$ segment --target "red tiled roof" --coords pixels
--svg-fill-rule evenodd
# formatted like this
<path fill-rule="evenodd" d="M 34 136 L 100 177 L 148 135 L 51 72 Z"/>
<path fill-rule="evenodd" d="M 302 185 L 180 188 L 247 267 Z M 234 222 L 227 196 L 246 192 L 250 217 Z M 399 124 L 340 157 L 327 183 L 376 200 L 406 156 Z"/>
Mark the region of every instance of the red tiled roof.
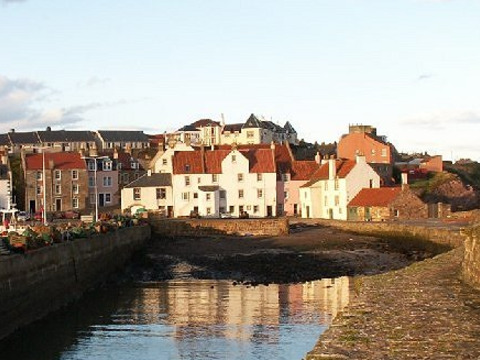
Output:
<path fill-rule="evenodd" d="M 354 167 L 356 165 L 356 161 L 351 160 L 339 159 L 335 159 L 336 169 L 336 174 L 339 178 L 343 178 L 347 176 Z M 308 187 L 316 183 L 317 181 L 329 179 L 329 164 L 330 163 L 326 162 L 317 169 L 310 178 L 310 181 L 309 181 L 301 187 Z"/>
<path fill-rule="evenodd" d="M 53 161 L 54 168 L 59 170 L 78 169 L 86 169 L 86 164 L 84 159 L 82 159 L 80 153 L 73 153 L 59 152 L 57 153 L 45 153 L 45 167 L 49 168 L 51 162 Z M 43 170 L 43 154 L 31 154 L 26 156 L 26 170 Z"/>
<path fill-rule="evenodd" d="M 210 150 L 204 149 L 204 159 L 202 159 L 202 154 L 201 150 L 176 152 L 174 156 L 173 165 L 173 174 L 199 174 L 203 173 L 214 174 L 221 174 L 221 164 L 224 158 L 232 151 L 231 149 L 225 150 Z M 240 153 L 246 157 L 249 161 L 250 169 L 248 170 L 252 173 L 271 173 L 275 172 L 272 153 L 270 149 L 239 149 Z M 202 160 L 204 163 L 204 169 L 202 169 Z"/>
<path fill-rule="evenodd" d="M 315 161 L 294 161 L 291 175 L 291 179 L 294 180 L 309 180 L 315 172 L 319 168 L 319 164 Z"/>
<path fill-rule="evenodd" d="M 385 207 L 389 205 L 402 191 L 401 187 L 386 187 L 382 188 L 365 188 L 360 191 L 350 202 L 348 206 L 358 207 L 361 206 L 366 206 Z"/>
<path fill-rule="evenodd" d="M 197 128 L 209 126 L 220 126 L 220 123 L 216 121 L 214 121 L 210 119 L 201 119 L 192 123 L 191 125 L 195 126 Z"/>

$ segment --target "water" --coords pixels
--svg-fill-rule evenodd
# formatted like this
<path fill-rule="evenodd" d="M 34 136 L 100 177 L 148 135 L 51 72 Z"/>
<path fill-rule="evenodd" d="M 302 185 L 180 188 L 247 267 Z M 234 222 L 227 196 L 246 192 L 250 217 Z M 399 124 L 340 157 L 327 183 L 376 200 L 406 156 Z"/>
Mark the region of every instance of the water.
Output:
<path fill-rule="evenodd" d="M 249 287 L 242 285 L 235 286 L 226 281 L 198 280 L 180 280 L 169 282 L 142 284 L 130 287 L 100 290 L 90 294 L 75 305 L 56 313 L 16 334 L 12 338 L 0 345 L 0 356 L 1 360 L 18 359 L 32 360 L 55 359 L 67 360 L 102 359 L 128 360 L 189 359 L 247 359 L 302 359 L 313 347 L 319 336 L 328 326 L 332 317 L 348 303 L 349 293 L 349 281 L 347 277 L 290 285 L 276 285 Z"/>

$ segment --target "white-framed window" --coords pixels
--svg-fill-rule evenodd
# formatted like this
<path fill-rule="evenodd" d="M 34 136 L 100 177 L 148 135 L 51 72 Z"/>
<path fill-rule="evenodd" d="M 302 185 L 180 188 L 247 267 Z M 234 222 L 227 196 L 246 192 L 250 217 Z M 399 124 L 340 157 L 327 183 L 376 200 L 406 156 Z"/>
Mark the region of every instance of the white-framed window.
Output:
<path fill-rule="evenodd" d="M 88 170 L 91 171 L 95 171 L 96 167 L 96 160 L 91 160 L 89 161 L 88 162 Z"/>
<path fill-rule="evenodd" d="M 231 157 L 231 161 L 232 163 L 236 163 L 236 155 L 232 155 Z"/>
<path fill-rule="evenodd" d="M 185 186 L 189 186 L 190 184 L 190 177 L 189 176 L 185 176 Z"/>
<path fill-rule="evenodd" d="M 262 181 L 263 178 L 262 173 L 257 173 L 257 181 Z"/>
<path fill-rule="evenodd" d="M 239 190 L 238 191 L 238 197 L 240 198 L 244 198 L 244 191 L 245 190 L 241 189 Z"/>
<path fill-rule="evenodd" d="M 213 183 L 217 183 L 218 181 L 218 174 L 212 174 L 212 181 Z"/>
<path fill-rule="evenodd" d="M 75 209 L 79 208 L 79 199 L 77 198 L 72 198 L 72 208 L 76 208 Z"/>
<path fill-rule="evenodd" d="M 167 163 L 167 159 L 162 159 L 162 165 L 167 165 L 168 161 Z"/>
<path fill-rule="evenodd" d="M 36 174 L 36 179 L 37 181 L 41 181 L 43 178 L 43 173 L 41 171 L 37 171 Z"/>
<path fill-rule="evenodd" d="M 187 201 L 190 199 L 190 193 L 188 192 L 183 192 L 182 195 L 182 200 Z"/>
<path fill-rule="evenodd" d="M 105 193 L 104 196 L 105 203 L 109 204 L 110 202 L 111 204 L 111 193 Z"/>
<path fill-rule="evenodd" d="M 334 181 L 334 190 L 339 190 L 339 180 L 337 176 Z"/>
<path fill-rule="evenodd" d="M 156 198 L 159 199 L 166 199 L 166 189 L 164 188 L 156 188 Z"/>
<path fill-rule="evenodd" d="M 139 169 L 139 163 L 136 161 L 134 160 L 130 162 L 130 165 L 131 169 L 135 169 L 133 170 Z"/>
<path fill-rule="evenodd" d="M 263 196 L 263 190 L 261 189 L 257 189 L 257 196 L 258 198 L 262 198 Z"/>
<path fill-rule="evenodd" d="M 90 187 L 94 187 L 95 185 L 95 180 L 94 176 L 89 176 L 88 181 L 88 186 Z"/>
<path fill-rule="evenodd" d="M 42 195 L 42 188 L 41 186 L 37 186 L 36 189 L 36 194 L 38 195 Z"/>
<path fill-rule="evenodd" d="M 58 195 L 62 193 L 61 185 L 60 184 L 56 184 L 54 187 L 55 191 L 55 195 L 56 194 Z"/>
<path fill-rule="evenodd" d="M 111 187 L 112 185 L 112 177 L 110 176 L 107 176 L 103 177 L 103 186 L 106 187 Z"/>
<path fill-rule="evenodd" d="M 254 136 L 254 131 L 247 131 L 247 138 L 253 138 Z"/>
<path fill-rule="evenodd" d="M 140 200 L 141 198 L 141 188 L 137 187 L 133 189 L 133 199 L 136 200 Z"/>
<path fill-rule="evenodd" d="M 339 197 L 337 194 L 334 198 L 334 200 L 335 206 L 339 206 Z"/>
<path fill-rule="evenodd" d="M 74 183 L 72 185 L 72 193 L 74 194 L 78 194 L 79 192 L 79 185 Z"/>
<path fill-rule="evenodd" d="M 211 208 L 209 207 L 207 207 L 206 210 L 207 215 L 210 215 L 211 213 Z"/>
<path fill-rule="evenodd" d="M 244 173 L 238 173 L 237 176 L 238 182 L 243 182 L 244 177 L 243 174 Z"/>
<path fill-rule="evenodd" d="M 209 201 L 211 200 L 211 194 L 210 193 L 206 193 L 206 200 Z"/>
<path fill-rule="evenodd" d="M 79 174 L 78 170 L 72 170 L 71 173 L 72 180 L 78 180 L 79 178 Z"/>
<path fill-rule="evenodd" d="M 57 180 L 61 180 L 61 170 L 55 170 L 54 173 L 54 179 Z"/>
<path fill-rule="evenodd" d="M 112 161 L 108 160 L 105 161 L 104 160 L 102 165 L 103 171 L 111 171 L 112 169 Z"/>

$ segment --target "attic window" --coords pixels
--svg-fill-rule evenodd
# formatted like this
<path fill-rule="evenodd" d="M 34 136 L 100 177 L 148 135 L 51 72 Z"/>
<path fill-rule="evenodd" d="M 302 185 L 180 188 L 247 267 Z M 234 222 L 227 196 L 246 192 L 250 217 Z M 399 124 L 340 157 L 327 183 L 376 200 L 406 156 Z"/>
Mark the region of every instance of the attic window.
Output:
<path fill-rule="evenodd" d="M 231 159 L 232 163 L 236 163 L 236 155 L 232 155 Z"/>
<path fill-rule="evenodd" d="M 190 165 L 188 164 L 185 165 L 185 170 L 186 172 L 190 172 Z"/>

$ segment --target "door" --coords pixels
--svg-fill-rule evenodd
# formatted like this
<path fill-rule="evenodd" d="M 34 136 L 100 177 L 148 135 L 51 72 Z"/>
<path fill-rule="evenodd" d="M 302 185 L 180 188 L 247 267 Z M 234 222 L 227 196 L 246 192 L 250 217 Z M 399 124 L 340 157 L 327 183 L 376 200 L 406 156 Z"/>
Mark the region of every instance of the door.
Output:
<path fill-rule="evenodd" d="M 34 214 L 36 211 L 36 204 L 35 200 L 30 200 L 29 203 L 29 212 L 30 214 Z"/>
<path fill-rule="evenodd" d="M 273 215 L 273 211 L 272 206 L 267 206 L 267 217 L 272 217 Z"/>
<path fill-rule="evenodd" d="M 298 204 L 294 204 L 294 209 L 293 213 L 295 217 L 296 216 L 298 215 Z"/>
<path fill-rule="evenodd" d="M 306 218 L 310 218 L 310 207 L 308 206 L 306 206 Z"/>
<path fill-rule="evenodd" d="M 55 210 L 58 211 L 62 211 L 62 202 L 61 198 L 57 198 L 56 200 L 55 198 Z"/>
<path fill-rule="evenodd" d="M 99 194 L 99 204 L 97 204 L 101 207 L 103 207 L 105 204 L 105 195 L 103 194 Z"/>
<path fill-rule="evenodd" d="M 174 206 L 168 206 L 168 210 L 167 211 L 168 215 L 166 215 L 170 218 L 172 218 L 174 216 L 173 207 Z"/>

